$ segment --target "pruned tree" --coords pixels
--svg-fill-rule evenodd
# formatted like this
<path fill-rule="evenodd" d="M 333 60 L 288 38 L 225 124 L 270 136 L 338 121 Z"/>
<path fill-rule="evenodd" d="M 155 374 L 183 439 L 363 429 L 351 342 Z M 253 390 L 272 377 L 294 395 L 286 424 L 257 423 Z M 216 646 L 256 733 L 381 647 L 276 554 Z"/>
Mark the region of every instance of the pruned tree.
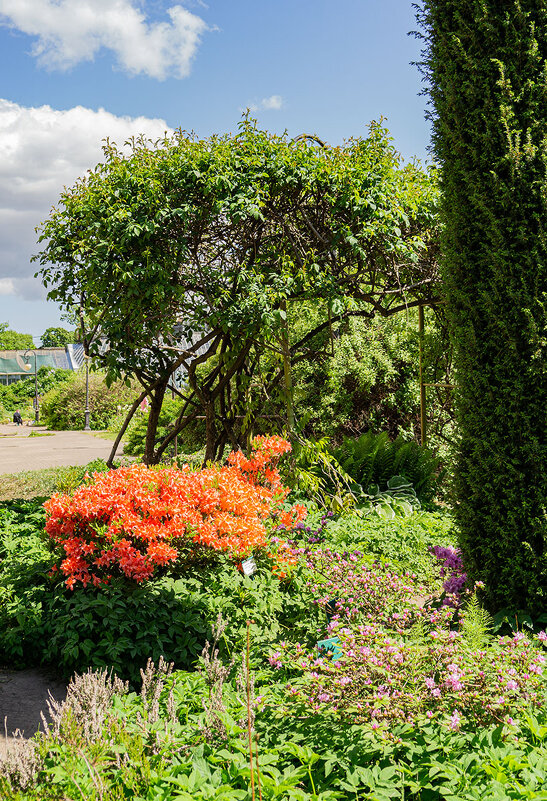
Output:
<path fill-rule="evenodd" d="M 527 610 L 535 615 L 545 611 L 547 599 L 547 430 L 544 417 L 547 400 L 547 242 L 544 225 L 547 218 L 547 2 L 543 0 L 466 0 L 425 0 L 417 12 L 425 41 L 424 68 L 433 104 L 434 146 L 441 168 L 443 235 L 442 280 L 454 344 L 457 382 L 457 409 L 460 437 L 456 481 L 456 510 L 462 547 L 471 578 L 485 582 L 485 597 L 490 610 Z"/>
<path fill-rule="evenodd" d="M 182 134 L 155 142 L 132 140 L 127 155 L 107 142 L 104 163 L 63 193 L 59 206 L 41 228 L 40 274 L 52 298 L 68 309 L 78 303 L 86 322 L 86 343 L 111 378 L 135 374 L 151 402 L 145 461 L 158 461 L 175 434 L 199 416 L 206 422 L 206 459 L 214 459 L 227 442 L 233 447 L 245 446 L 260 408 L 262 395 L 283 384 L 288 360 L 301 358 L 314 334 L 312 330 L 297 342 L 288 341 L 285 305 L 296 299 L 322 298 L 330 311 L 316 332 L 350 315 L 392 314 L 431 298 L 437 277 L 436 180 L 416 165 L 401 166 L 385 129 L 374 123 L 367 138 L 349 141 L 344 147 L 327 147 L 313 138 L 290 139 L 260 131 L 251 119 L 244 119 L 237 134 L 200 140 Z M 170 387 L 184 402 L 174 431 L 160 444 L 155 442 L 157 420 L 165 392 Z M 255 380 L 266 348 L 280 357 L 267 374 Z M 184 387 L 174 386 L 172 377 L 181 368 L 185 374 Z M 98 333 L 110 344 L 99 354 Z"/>

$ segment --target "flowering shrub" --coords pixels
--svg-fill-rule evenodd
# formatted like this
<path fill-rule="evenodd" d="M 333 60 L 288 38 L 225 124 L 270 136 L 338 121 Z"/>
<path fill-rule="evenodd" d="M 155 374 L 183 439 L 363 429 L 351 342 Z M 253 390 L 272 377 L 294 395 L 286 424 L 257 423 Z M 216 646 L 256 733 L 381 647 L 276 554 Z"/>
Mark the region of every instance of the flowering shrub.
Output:
<path fill-rule="evenodd" d="M 311 653 L 301 645 L 282 644 L 270 658 L 272 667 L 297 667 L 305 677 L 291 689 L 293 698 L 302 700 L 316 712 L 325 707 L 352 721 L 370 721 L 375 728 L 382 722 L 413 721 L 423 715 L 445 718 L 453 729 L 458 729 L 464 717 L 476 723 L 509 722 L 524 704 L 539 706 L 545 703 L 545 681 L 542 676 L 545 659 L 540 647 L 547 639 L 543 632 L 535 643 L 520 633 L 498 640 L 479 630 L 481 626 L 469 619 L 475 614 L 480 617 L 477 604 L 470 604 L 461 613 L 460 630 L 452 630 L 453 610 L 445 605 L 436 609 L 423 605 L 423 591 L 413 575 L 396 575 L 388 566 L 376 563 L 370 566 L 359 564 L 362 556 L 359 552 L 340 554 L 325 550 L 298 549 L 319 581 L 310 582 L 310 586 L 318 605 L 334 604 L 335 612 L 328 626 L 328 638 L 337 638 L 335 654 Z"/>
<path fill-rule="evenodd" d="M 280 455 L 291 449 L 289 443 L 278 437 L 257 437 L 253 444 L 254 450 L 247 459 L 242 453 L 231 453 L 225 466 L 214 465 L 199 471 L 184 468 L 151 469 L 139 464 L 96 475 L 72 494 L 56 494 L 44 504 L 46 511 L 46 531 L 64 556 L 59 568 L 72 589 L 77 583 L 98 585 L 107 582 L 117 573 L 139 582 L 151 578 L 156 568 L 175 562 L 183 551 L 195 552 L 204 549 L 224 551 L 238 559 L 267 545 L 267 520 L 293 527 L 306 515 L 305 507 L 299 506 L 283 512 L 279 507 L 289 491 L 282 486 L 275 462 Z"/>
<path fill-rule="evenodd" d="M 458 548 L 438 546 L 434 546 L 429 549 L 441 564 L 440 573 L 441 577 L 445 579 L 443 585 L 446 594 L 443 600 L 443 604 L 449 606 L 458 607 L 467 582 L 467 575 L 463 563 L 461 552 Z"/>

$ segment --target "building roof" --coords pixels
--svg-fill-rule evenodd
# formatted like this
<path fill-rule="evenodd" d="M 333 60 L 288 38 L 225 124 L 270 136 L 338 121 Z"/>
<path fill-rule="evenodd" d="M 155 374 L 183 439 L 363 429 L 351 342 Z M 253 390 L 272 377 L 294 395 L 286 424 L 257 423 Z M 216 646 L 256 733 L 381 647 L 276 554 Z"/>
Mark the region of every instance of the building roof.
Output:
<path fill-rule="evenodd" d="M 39 369 L 44 366 L 69 370 L 77 370 L 83 365 L 83 345 L 77 344 L 63 347 L 31 349 L 25 359 L 24 355 L 28 350 L 0 350 L 0 374 L 28 376 L 34 373 L 36 355 L 36 368 Z M 25 369 L 25 364 L 30 365 L 30 368 Z"/>

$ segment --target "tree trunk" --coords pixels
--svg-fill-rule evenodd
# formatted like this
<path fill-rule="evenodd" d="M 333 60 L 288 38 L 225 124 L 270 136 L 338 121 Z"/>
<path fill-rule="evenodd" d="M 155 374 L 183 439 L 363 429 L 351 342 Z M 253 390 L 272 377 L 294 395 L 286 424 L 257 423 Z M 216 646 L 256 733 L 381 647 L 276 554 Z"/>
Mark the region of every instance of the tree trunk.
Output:
<path fill-rule="evenodd" d="M 158 459 L 155 449 L 157 430 L 163 401 L 169 379 L 168 377 L 155 391 L 151 393 L 151 401 L 147 429 L 143 460 L 146 465 L 151 465 L 157 463 Z"/>
<path fill-rule="evenodd" d="M 206 440 L 206 449 L 204 459 L 204 466 L 210 461 L 214 461 L 216 453 L 215 445 L 217 436 L 216 434 L 215 415 L 214 403 L 208 402 L 205 408 Z"/>
<path fill-rule="evenodd" d="M 108 467 L 113 468 L 113 462 L 120 442 L 131 420 L 140 404 L 148 394 L 148 390 L 146 388 L 134 402 L 126 417 L 122 426 L 118 434 L 113 446 L 107 462 Z"/>

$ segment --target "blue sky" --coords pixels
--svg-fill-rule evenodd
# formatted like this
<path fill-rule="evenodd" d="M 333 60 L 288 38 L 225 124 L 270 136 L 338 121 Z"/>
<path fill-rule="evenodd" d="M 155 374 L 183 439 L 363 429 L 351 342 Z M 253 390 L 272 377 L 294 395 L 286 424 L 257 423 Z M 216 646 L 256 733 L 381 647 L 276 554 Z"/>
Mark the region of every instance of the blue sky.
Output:
<path fill-rule="evenodd" d="M 141 132 L 154 137 L 178 126 L 202 136 L 234 130 L 247 106 L 265 129 L 291 134 L 314 133 L 334 144 L 353 136 L 365 135 L 369 121 L 385 116 L 395 144 L 404 157 L 426 159 L 429 136 L 419 72 L 409 63 L 419 58 L 419 43 L 406 33 L 416 27 L 410 0 L 219 0 L 178 2 L 169 0 L 0 0 L 0 321 L 9 321 L 11 328 L 39 337 L 46 327 L 61 324 L 57 307 L 47 301 L 29 258 L 37 249 L 34 228 L 45 217 L 63 187 L 101 160 L 100 140 L 108 135 L 120 144 L 127 136 Z"/>

